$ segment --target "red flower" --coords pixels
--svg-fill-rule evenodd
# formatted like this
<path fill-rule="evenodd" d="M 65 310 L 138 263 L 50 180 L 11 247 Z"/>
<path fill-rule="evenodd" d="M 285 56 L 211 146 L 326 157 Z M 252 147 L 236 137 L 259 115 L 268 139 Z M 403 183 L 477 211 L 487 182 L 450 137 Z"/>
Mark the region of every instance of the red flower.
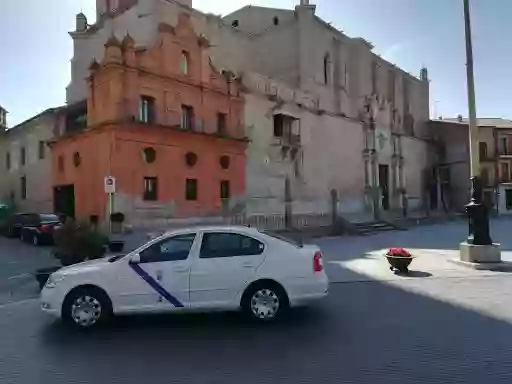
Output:
<path fill-rule="evenodd" d="M 387 253 L 386 255 L 391 256 L 407 257 L 411 257 L 411 256 L 410 252 L 409 252 L 403 248 L 390 248 Z"/>

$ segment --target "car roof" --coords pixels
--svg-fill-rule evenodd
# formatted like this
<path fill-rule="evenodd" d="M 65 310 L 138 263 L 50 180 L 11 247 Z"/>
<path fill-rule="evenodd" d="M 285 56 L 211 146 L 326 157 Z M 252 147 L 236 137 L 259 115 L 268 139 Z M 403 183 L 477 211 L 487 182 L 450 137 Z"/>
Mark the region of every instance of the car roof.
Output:
<path fill-rule="evenodd" d="M 163 232 L 165 236 L 166 235 L 181 233 L 185 233 L 201 231 L 238 231 L 247 233 L 251 233 L 255 234 L 259 232 L 257 228 L 250 227 L 239 225 L 201 225 L 195 226 L 191 225 L 193 226 L 184 227 L 171 230 Z"/>

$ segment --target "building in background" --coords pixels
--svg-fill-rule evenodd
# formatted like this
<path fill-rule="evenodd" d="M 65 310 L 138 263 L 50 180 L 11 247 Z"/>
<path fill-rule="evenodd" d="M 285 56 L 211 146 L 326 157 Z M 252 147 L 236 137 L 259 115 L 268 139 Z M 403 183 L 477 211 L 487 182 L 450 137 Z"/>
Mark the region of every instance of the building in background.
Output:
<path fill-rule="evenodd" d="M 13 201 L 18 210 L 42 213 L 53 212 L 51 180 L 51 167 L 50 154 L 47 145 L 48 140 L 53 138 L 55 126 L 57 119 L 58 108 L 51 108 L 11 128 L 0 133 L 0 200 L 5 201 Z"/>
<path fill-rule="evenodd" d="M 511 143 L 512 131 L 512 121 L 499 118 L 478 118 L 479 132 L 479 142 L 480 174 L 484 189 L 484 200 L 488 206 L 492 208 L 500 214 L 512 214 L 512 147 Z M 468 121 L 460 116 L 456 118 L 444 118 L 431 121 L 432 136 L 439 150 L 439 162 L 438 185 L 443 186 L 444 194 L 447 198 L 449 208 L 456 211 L 462 211 L 467 203 L 469 195 L 469 187 L 468 182 L 470 173 L 469 162 Z"/>
<path fill-rule="evenodd" d="M 6 130 L 7 128 L 7 110 L 0 105 L 0 132 L 2 132 Z"/>
<path fill-rule="evenodd" d="M 219 215 L 236 210 L 237 201 L 245 196 L 245 154 L 247 143 L 243 126 L 244 110 L 238 82 L 230 72 L 219 73 L 213 66 L 208 55 L 210 43 L 204 36 L 196 34 L 188 14 L 181 13 L 175 26 L 159 23 L 157 39 L 144 48 L 135 46 L 134 40 L 127 34 L 121 41 L 113 35 L 105 42 L 101 62 L 93 60 L 89 65 L 86 127 L 57 137 L 52 143 L 53 184 L 55 189 L 55 204 L 59 211 L 74 210 L 76 217 L 86 218 L 95 216 L 104 221 L 110 211 L 123 213 L 129 223 L 140 227 L 148 222 L 158 223 L 158 219 Z M 115 178 L 115 195 L 110 207 L 104 184 L 106 176 Z"/>
<path fill-rule="evenodd" d="M 67 89 L 68 102 L 76 102 L 87 98 L 88 67 L 92 59 L 103 61 L 105 43 L 112 35 L 121 40 L 127 33 L 133 37 L 135 46 L 141 49 L 152 45 L 158 37 L 161 23 L 175 26 L 181 13 L 187 13 L 195 31 L 207 37 L 211 43 L 209 54 L 216 68 L 237 73 L 248 85 L 245 125 L 251 128 L 247 133 L 251 138 L 246 176 L 248 188 L 242 207 L 246 214 L 282 214 L 287 199 L 297 213 L 318 213 L 332 210 L 332 195 L 335 199 L 338 213 L 356 221 L 368 219 L 387 211 L 390 216 L 425 208 L 426 194 L 423 176 L 429 167 L 427 124 L 429 116 L 429 79 L 425 68 L 418 78 L 403 71 L 372 52 L 373 46 L 363 38 L 350 38 L 315 15 L 316 7 L 307 1 L 302 1 L 292 10 L 247 6 L 224 17 L 205 14 L 192 8 L 192 1 L 128 0 L 97 0 L 98 21 L 90 26 L 82 14 L 78 14 L 76 31 L 71 33 L 74 43 L 74 54 L 71 64 L 71 81 Z M 301 148 L 273 134 L 274 125 L 289 127 L 295 136 L 300 128 Z M 270 89 L 254 89 L 254 77 L 267 78 Z M 315 102 L 305 110 L 298 99 L 306 94 Z M 300 183 L 294 176 L 299 161 L 303 172 Z M 295 116 L 292 112 L 273 113 L 281 108 L 295 110 Z M 285 157 L 274 156 L 276 151 L 288 151 Z M 275 95 L 276 89 L 292 96 Z M 291 153 L 297 153 L 291 162 Z"/>

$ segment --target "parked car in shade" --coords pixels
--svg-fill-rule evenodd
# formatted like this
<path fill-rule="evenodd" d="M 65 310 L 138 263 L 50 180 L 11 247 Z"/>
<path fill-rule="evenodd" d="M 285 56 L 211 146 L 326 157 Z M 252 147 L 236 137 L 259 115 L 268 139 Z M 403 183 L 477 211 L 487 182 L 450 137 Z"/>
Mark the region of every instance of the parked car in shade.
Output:
<path fill-rule="evenodd" d="M 16 213 L 10 215 L 4 222 L 1 229 L 2 234 L 8 237 L 20 237 L 21 229 L 23 227 L 23 223 L 27 220 L 30 214 L 20 213 Z"/>
<path fill-rule="evenodd" d="M 41 293 L 42 310 L 79 327 L 86 328 L 94 326 L 113 315 L 139 313 L 225 310 L 240 309 L 255 320 L 264 321 L 274 320 L 290 307 L 299 306 L 327 296 L 329 283 L 323 266 L 321 250 L 316 246 L 300 244 L 273 234 L 245 227 L 215 226 L 184 229 L 168 232 L 126 255 L 117 255 L 65 267 L 51 274 Z"/>
<path fill-rule="evenodd" d="M 22 227 L 20 231 L 20 237 L 22 241 L 31 243 L 36 246 L 39 245 L 49 245 L 53 244 L 53 232 L 56 227 L 61 224 L 58 216 L 54 214 L 27 214 L 24 218 Z"/>

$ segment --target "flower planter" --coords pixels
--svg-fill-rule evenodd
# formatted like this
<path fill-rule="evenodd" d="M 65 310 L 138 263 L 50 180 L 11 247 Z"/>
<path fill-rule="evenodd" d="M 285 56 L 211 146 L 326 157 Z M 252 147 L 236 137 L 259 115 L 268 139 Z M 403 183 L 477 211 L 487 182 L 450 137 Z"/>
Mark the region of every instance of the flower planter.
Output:
<path fill-rule="evenodd" d="M 118 253 L 123 251 L 124 247 L 124 241 L 111 241 L 109 244 L 109 250 L 114 253 Z"/>
<path fill-rule="evenodd" d="M 397 270 L 402 273 L 408 273 L 408 268 L 411 263 L 413 259 L 411 256 L 406 257 L 402 256 L 390 256 L 386 255 L 386 257 L 390 265 L 390 270 Z"/>
<path fill-rule="evenodd" d="M 408 268 L 412 261 L 413 257 L 408 251 L 402 248 L 391 248 L 385 255 L 390 265 L 390 270 L 393 271 L 397 270 L 402 273 L 408 273 Z"/>

